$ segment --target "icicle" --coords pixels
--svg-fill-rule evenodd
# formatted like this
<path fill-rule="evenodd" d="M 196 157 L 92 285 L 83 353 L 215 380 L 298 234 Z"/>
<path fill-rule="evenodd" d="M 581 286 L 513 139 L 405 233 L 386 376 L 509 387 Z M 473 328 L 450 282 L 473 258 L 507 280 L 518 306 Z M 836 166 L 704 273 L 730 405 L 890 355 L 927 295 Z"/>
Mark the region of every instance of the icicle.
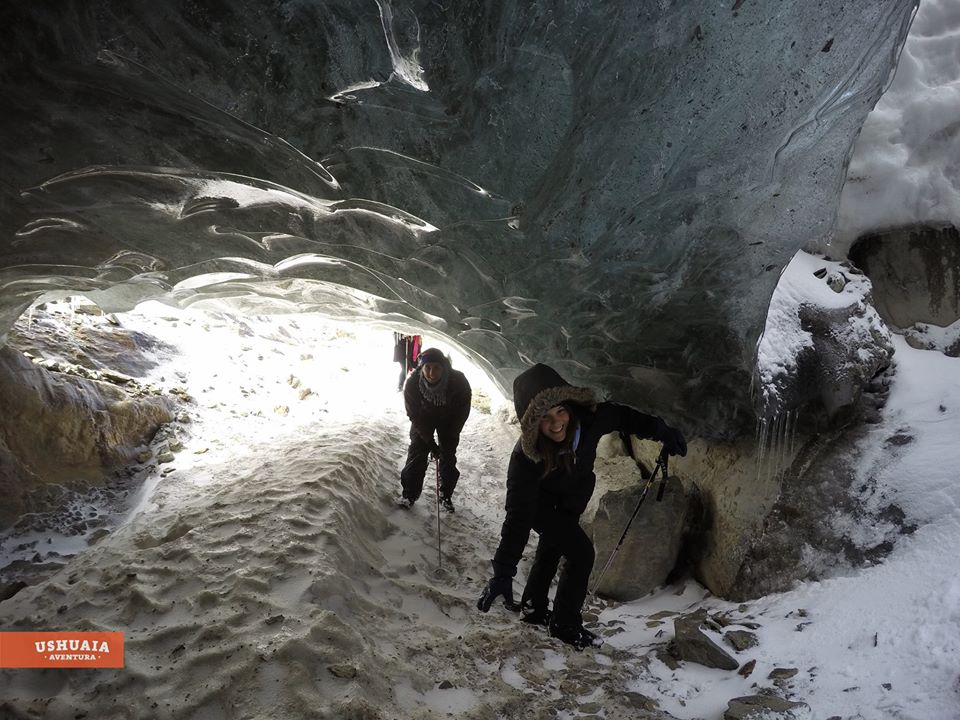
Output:
<path fill-rule="evenodd" d="M 763 465 L 766 455 L 769 432 L 769 420 L 764 416 L 760 421 L 759 426 L 759 432 L 757 442 L 757 457 L 756 461 L 757 469 L 757 480 L 759 484 L 763 477 Z"/>

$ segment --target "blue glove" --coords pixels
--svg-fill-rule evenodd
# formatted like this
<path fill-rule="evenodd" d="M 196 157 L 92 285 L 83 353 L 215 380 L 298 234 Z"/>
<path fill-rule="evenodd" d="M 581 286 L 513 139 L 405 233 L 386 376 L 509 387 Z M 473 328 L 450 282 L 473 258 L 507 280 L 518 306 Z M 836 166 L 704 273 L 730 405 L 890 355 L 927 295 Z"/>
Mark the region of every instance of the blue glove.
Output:
<path fill-rule="evenodd" d="M 687 452 L 687 446 L 686 441 L 683 435 L 678 429 L 665 425 L 658 435 L 657 440 L 663 444 L 663 448 L 668 455 L 674 455 L 685 456 Z"/>
<path fill-rule="evenodd" d="M 508 610 L 515 611 L 520 608 L 514 603 L 512 588 L 512 577 L 494 577 L 489 580 L 484 590 L 477 603 L 477 609 L 484 613 L 488 612 L 495 599 L 501 595 L 504 599 L 504 605 Z"/>

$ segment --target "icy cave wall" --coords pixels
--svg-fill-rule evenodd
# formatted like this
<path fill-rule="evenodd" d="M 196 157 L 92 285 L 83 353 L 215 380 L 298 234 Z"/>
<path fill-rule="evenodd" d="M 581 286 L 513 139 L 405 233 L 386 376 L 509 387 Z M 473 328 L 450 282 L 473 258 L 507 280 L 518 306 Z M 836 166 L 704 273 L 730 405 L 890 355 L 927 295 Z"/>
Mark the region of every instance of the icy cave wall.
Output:
<path fill-rule="evenodd" d="M 0 9 L 5 36 L 0 93 L 0 331 L 46 289 L 81 290 L 111 310 L 159 293 L 182 305 L 203 294 L 266 299 L 272 306 L 413 321 L 470 349 L 504 386 L 529 361 L 553 362 L 571 378 L 660 413 L 703 437 L 731 437 L 753 420 L 748 389 L 755 346 L 779 272 L 801 245 L 829 235 L 851 143 L 890 75 L 916 5 L 915 0 L 825 0 L 819 3 L 730 0 L 724 3 L 436 2 L 154 2 L 13 0 Z"/>

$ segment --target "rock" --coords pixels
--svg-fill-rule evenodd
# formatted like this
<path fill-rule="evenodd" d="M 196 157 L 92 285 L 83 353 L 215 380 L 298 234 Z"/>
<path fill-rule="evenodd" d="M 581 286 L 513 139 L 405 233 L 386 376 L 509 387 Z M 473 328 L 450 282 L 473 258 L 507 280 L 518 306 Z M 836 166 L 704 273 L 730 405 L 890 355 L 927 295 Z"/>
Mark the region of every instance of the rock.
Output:
<path fill-rule="evenodd" d="M 724 635 L 724 640 L 736 650 L 741 651 L 754 647 L 758 644 L 758 640 L 755 634 L 744 630 L 729 630 Z"/>
<path fill-rule="evenodd" d="M 112 472 L 135 461 L 144 443 L 149 441 L 160 426 L 173 419 L 172 406 L 167 399 L 155 396 L 137 398 L 115 385 L 49 371 L 33 363 L 9 346 L 0 349 L 0 389 L 4 408 L 0 421 L 0 494 L 5 500 L 0 506 L 0 529 L 13 525 L 22 512 L 47 510 L 54 508 L 33 491 L 46 486 L 65 485 L 75 488 L 104 484 Z"/>
<path fill-rule="evenodd" d="M 960 320 L 959 320 L 944 328 L 933 324 L 917 322 L 903 331 L 903 335 L 910 346 L 918 349 L 939 351 L 950 357 L 960 357 Z"/>
<path fill-rule="evenodd" d="M 620 696 L 629 703 L 632 707 L 649 712 L 654 712 L 659 708 L 658 703 L 654 700 L 640 693 L 632 691 L 621 691 Z"/>
<path fill-rule="evenodd" d="M 275 414 L 282 416 L 288 416 L 290 408 L 286 405 L 278 405 L 280 406 L 275 406 L 273 410 Z"/>
<path fill-rule="evenodd" d="M 747 677 L 752 673 L 755 668 L 756 664 L 756 660 L 752 659 L 746 663 L 738 670 L 738 674 L 743 677 Z"/>
<path fill-rule="evenodd" d="M 873 378 L 892 362 L 893 346 L 889 331 L 880 320 L 872 306 L 861 300 L 843 308 L 826 308 L 805 304 L 799 307 L 798 314 L 802 329 L 810 333 L 813 340 L 813 348 L 800 353 L 793 385 L 784 399 L 785 407 L 794 408 L 816 403 L 823 407 L 828 416 L 833 416 L 841 410 L 858 402 L 864 389 Z"/>
<path fill-rule="evenodd" d="M 799 672 L 797 668 L 778 668 L 780 667 L 772 669 L 767 678 L 777 680 L 788 679 L 796 676 Z"/>
<path fill-rule="evenodd" d="M 896 542 L 899 536 L 913 531 L 903 513 L 866 499 L 873 494 L 868 491 L 871 479 L 864 480 L 856 452 L 859 443 L 872 432 L 871 420 L 881 421 L 879 414 L 874 418 L 864 410 L 863 426 L 847 413 L 848 421 L 838 428 L 814 434 L 805 440 L 800 433 L 790 443 L 799 450 L 779 479 L 779 495 L 763 521 L 762 530 L 746 548 L 740 560 L 740 569 L 734 582 L 725 588 L 725 598 L 745 599 L 790 590 L 798 581 L 820 580 L 835 573 L 877 562 Z M 878 528 L 884 535 L 879 543 L 875 537 L 869 542 L 842 529 L 849 524 Z M 883 448 L 893 459 L 910 445 L 906 434 L 897 432 Z M 883 387 L 893 372 L 893 367 L 872 379 L 869 385 Z M 864 400 L 874 393 L 864 392 Z"/>
<path fill-rule="evenodd" d="M 873 294 L 877 309 L 886 322 L 900 328 L 908 328 L 917 323 L 927 323 L 945 329 L 960 320 L 960 231 L 955 227 L 912 226 L 894 229 L 861 238 L 850 249 L 849 256 L 854 263 L 865 271 L 873 283 Z"/>
<path fill-rule="evenodd" d="M 701 627 L 706 618 L 706 611 L 699 611 L 688 615 L 682 616 L 674 621 L 675 632 L 674 651 L 678 658 L 710 667 L 728 670 L 736 670 L 739 666 L 738 662 L 702 632 Z"/>
<path fill-rule="evenodd" d="M 100 307 L 91 303 L 81 303 L 77 302 L 74 306 L 73 310 L 75 314 L 95 316 L 101 316 L 103 313 Z"/>
<path fill-rule="evenodd" d="M 29 585 L 21 580 L 4 583 L 0 583 L 0 603 L 14 596 L 24 588 Z"/>
<path fill-rule="evenodd" d="M 689 501 L 683 485 L 677 477 L 669 477 L 662 502 L 656 502 L 659 481 L 650 489 L 613 562 L 607 569 L 597 590 L 603 596 L 622 601 L 634 600 L 641 597 L 662 584 L 676 564 L 684 528 L 684 521 Z M 596 465 L 597 487 L 582 518 L 582 525 L 595 544 L 596 560 L 590 582 L 591 588 L 597 582 L 639 501 L 643 486 L 639 471 L 631 458 L 622 456 L 604 459 L 598 458 Z"/>
<path fill-rule="evenodd" d="M 834 292 L 839 293 L 843 292 L 843 291 L 846 286 L 848 281 L 846 276 L 841 272 L 836 272 L 829 275 L 826 280 L 827 284 Z"/>
<path fill-rule="evenodd" d="M 352 679 L 357 677 L 358 673 L 357 668 L 351 665 L 342 663 L 328 666 L 328 671 L 336 677 L 346 679 Z"/>
<path fill-rule="evenodd" d="M 110 531 L 104 528 L 101 528 L 96 530 L 89 535 L 86 540 L 87 545 L 92 546 L 96 544 L 100 540 L 104 537 L 110 534 Z"/>
<path fill-rule="evenodd" d="M 809 715 L 810 709 L 806 703 L 789 701 L 772 695 L 753 695 L 731 699 L 723 716 L 723 720 L 799 720 L 813 717 Z"/>
<path fill-rule="evenodd" d="M 173 462 L 175 460 L 175 456 L 170 450 L 165 450 L 157 455 L 157 462 L 161 464 Z"/>
<path fill-rule="evenodd" d="M 183 448 L 183 443 L 177 437 L 172 437 L 168 440 L 167 444 L 170 451 L 177 452 Z"/>
<path fill-rule="evenodd" d="M 149 451 L 141 451 L 137 456 L 137 462 L 141 464 L 147 463 L 152 457 L 152 453 Z"/>
<path fill-rule="evenodd" d="M 677 670 L 680 666 L 678 659 L 672 651 L 675 650 L 675 646 L 671 645 L 670 647 L 664 648 L 659 648 L 655 653 L 657 658 L 662 662 L 671 670 Z"/>

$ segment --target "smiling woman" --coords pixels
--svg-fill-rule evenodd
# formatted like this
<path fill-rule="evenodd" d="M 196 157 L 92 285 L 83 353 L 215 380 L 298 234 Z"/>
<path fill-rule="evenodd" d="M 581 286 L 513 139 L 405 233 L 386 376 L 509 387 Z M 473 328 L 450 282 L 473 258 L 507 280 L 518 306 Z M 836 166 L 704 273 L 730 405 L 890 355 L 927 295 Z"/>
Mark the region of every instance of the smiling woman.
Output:
<path fill-rule="evenodd" d="M 540 424 L 540 433 L 555 443 L 562 443 L 565 439 L 571 416 L 569 409 L 562 404 L 550 409 L 542 416 Z"/>
<path fill-rule="evenodd" d="M 662 442 L 666 455 L 686 455 L 686 442 L 681 432 L 667 425 L 664 420 L 612 402 L 596 402 L 592 390 L 569 385 L 553 368 L 539 363 L 518 376 L 514 383 L 514 403 L 522 434 L 511 456 L 507 473 L 506 514 L 501 531 L 501 541 L 493 559 L 494 577 L 489 581 L 478 602 L 478 609 L 487 613 L 495 599 L 502 596 L 507 609 L 517 609 L 513 601 L 512 580 L 532 529 L 539 535 L 535 559 L 528 576 L 520 606 L 527 623 L 548 626 L 550 634 L 580 650 L 592 644 L 597 637 L 583 626 L 581 613 L 595 556 L 593 543 L 578 523 L 596 487 L 594 468 L 600 437 L 616 431 Z M 565 560 L 551 610 L 547 596 L 561 560 Z"/>

